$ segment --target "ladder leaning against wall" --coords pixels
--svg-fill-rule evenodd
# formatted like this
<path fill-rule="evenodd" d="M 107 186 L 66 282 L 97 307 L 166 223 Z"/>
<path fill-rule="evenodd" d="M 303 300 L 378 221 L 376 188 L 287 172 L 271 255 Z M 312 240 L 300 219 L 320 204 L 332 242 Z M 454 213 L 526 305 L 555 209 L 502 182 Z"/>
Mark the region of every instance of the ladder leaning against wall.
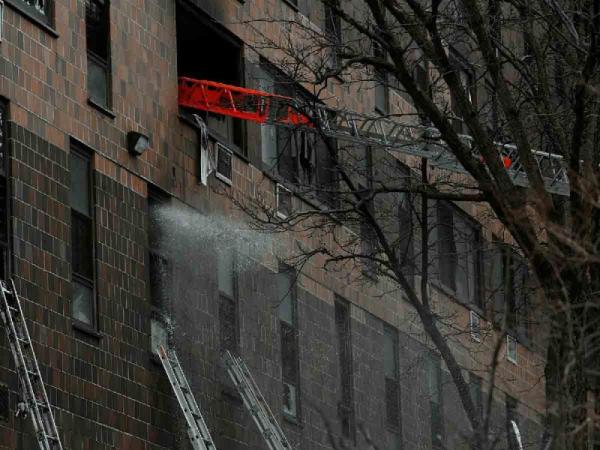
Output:
<path fill-rule="evenodd" d="M 248 368 L 241 358 L 226 351 L 222 359 L 228 374 L 242 398 L 244 405 L 252 417 L 267 445 L 270 450 L 293 450 L 252 376 Z M 216 450 L 216 447 L 178 359 L 174 350 L 167 350 L 161 345 L 157 350 L 158 354 L 187 423 L 188 436 L 194 450 Z"/>
<path fill-rule="evenodd" d="M 18 295 L 13 281 L 0 280 L 0 315 L 6 331 L 18 378 L 21 391 L 21 401 L 16 415 L 24 417 L 30 415 L 32 419 L 36 439 L 41 450 L 59 450 L 63 449 L 50 404 L 48 399 L 39 367 Z"/>

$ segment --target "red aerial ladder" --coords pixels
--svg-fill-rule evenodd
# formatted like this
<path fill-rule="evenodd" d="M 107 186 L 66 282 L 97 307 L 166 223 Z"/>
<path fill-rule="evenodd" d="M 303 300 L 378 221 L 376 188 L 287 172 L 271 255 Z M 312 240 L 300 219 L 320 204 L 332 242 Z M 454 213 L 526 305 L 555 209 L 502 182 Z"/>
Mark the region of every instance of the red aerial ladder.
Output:
<path fill-rule="evenodd" d="M 455 172 L 467 173 L 449 149 L 439 137 L 439 133 L 435 128 L 402 124 L 390 118 L 369 115 L 332 107 L 317 103 L 301 103 L 292 98 L 260 91 L 204 80 L 181 77 L 179 81 L 179 106 L 229 116 L 262 124 L 292 127 L 312 128 L 321 132 L 327 137 L 369 145 L 377 145 L 409 155 L 427 158 L 434 166 Z M 547 190 L 552 193 L 562 195 L 569 195 L 569 186 L 566 167 L 562 156 L 546 152 L 533 151 L 533 155 L 536 160 Z M 497 144 L 500 158 L 515 185 L 527 187 L 529 182 L 524 168 L 521 163 L 516 146 L 509 144 Z M 468 136 L 461 136 L 469 145 L 473 140 Z M 473 156 L 481 157 L 473 147 Z"/>

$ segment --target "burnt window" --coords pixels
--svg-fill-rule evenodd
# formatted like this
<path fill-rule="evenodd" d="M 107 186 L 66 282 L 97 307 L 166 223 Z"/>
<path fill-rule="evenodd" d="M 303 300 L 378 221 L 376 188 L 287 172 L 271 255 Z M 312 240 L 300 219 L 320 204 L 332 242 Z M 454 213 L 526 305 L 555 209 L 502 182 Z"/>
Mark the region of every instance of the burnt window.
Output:
<path fill-rule="evenodd" d="M 353 367 L 352 348 L 350 317 L 350 306 L 348 302 L 340 298 L 336 298 L 334 308 L 336 330 L 338 351 L 340 374 L 340 393 L 341 397 L 338 404 L 338 414 L 340 419 L 342 435 L 355 441 L 355 422 L 354 399 Z"/>
<path fill-rule="evenodd" d="M 426 366 L 426 375 L 430 407 L 430 424 L 432 447 L 434 449 L 443 449 L 444 435 L 443 410 L 442 383 L 441 362 L 439 356 L 431 353 L 427 355 Z"/>
<path fill-rule="evenodd" d="M 111 84 L 110 69 L 109 4 L 109 0 L 86 0 L 86 40 L 87 48 L 88 78 L 88 93 L 90 101 L 104 108 L 110 108 L 111 104 L 110 99 Z"/>
<path fill-rule="evenodd" d="M 238 347 L 237 304 L 236 298 L 237 290 L 237 281 L 236 272 L 235 255 L 232 249 L 227 248 L 219 251 L 218 260 L 218 276 L 219 302 L 219 317 L 220 343 L 221 351 L 229 351 L 233 353 L 238 353 Z"/>
<path fill-rule="evenodd" d="M 187 77 L 200 80 L 206 80 L 238 86 L 244 86 L 243 65 L 243 50 L 241 42 L 223 28 L 219 28 L 207 17 L 202 16 L 180 2 L 177 2 L 176 17 L 177 49 L 177 64 L 178 76 Z M 204 119 L 212 135 L 216 137 L 233 150 L 246 155 L 246 126 L 244 121 L 227 116 L 197 111 L 192 111 Z"/>
<path fill-rule="evenodd" d="M 284 182 L 288 182 L 296 186 L 296 190 L 312 200 L 316 200 L 322 205 L 333 206 L 335 190 L 337 186 L 337 171 L 336 167 L 337 145 L 335 140 L 324 137 L 313 131 L 296 127 L 292 128 L 269 125 L 262 125 L 261 130 L 261 151 L 263 168 Z M 268 62 L 263 61 L 259 71 L 258 86 L 261 90 L 300 100 L 299 105 L 310 104 L 315 101 L 310 95 Z M 288 104 L 283 104 L 280 108 L 287 108 Z"/>
<path fill-rule="evenodd" d="M 71 189 L 70 197 L 71 211 L 71 243 L 72 297 L 71 312 L 74 322 L 95 329 L 96 327 L 96 306 L 94 285 L 95 277 L 94 232 L 91 159 L 90 154 L 77 146 L 71 146 L 70 165 Z"/>
<path fill-rule="evenodd" d="M 399 433 L 401 426 L 400 388 L 399 371 L 399 344 L 398 331 L 394 328 L 388 325 L 384 325 L 384 367 L 385 389 L 386 415 L 386 424 L 388 428 Z"/>
<path fill-rule="evenodd" d="M 287 415 L 299 420 L 300 405 L 299 404 L 299 359 L 297 313 L 297 305 L 295 283 L 295 271 L 290 267 L 282 264 L 276 278 L 276 287 L 277 299 L 279 302 L 278 312 L 280 324 L 281 352 L 283 389 L 283 412 Z"/>
<path fill-rule="evenodd" d="M 481 257 L 480 248 L 481 242 L 479 225 L 456 207 L 448 202 L 438 201 L 436 218 L 437 222 L 437 228 L 438 274 L 440 283 L 453 293 L 460 301 L 481 307 L 481 290 L 480 275 Z"/>

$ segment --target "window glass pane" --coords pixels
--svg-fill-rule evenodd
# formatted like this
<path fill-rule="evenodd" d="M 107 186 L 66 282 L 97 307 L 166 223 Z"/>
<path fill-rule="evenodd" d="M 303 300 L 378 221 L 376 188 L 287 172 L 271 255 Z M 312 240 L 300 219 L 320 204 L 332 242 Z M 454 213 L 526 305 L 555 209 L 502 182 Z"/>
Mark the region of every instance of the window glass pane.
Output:
<path fill-rule="evenodd" d="M 94 313 L 93 308 L 93 290 L 89 287 L 73 279 L 72 288 L 73 288 L 72 309 L 72 315 L 75 320 L 82 322 L 91 326 L 93 326 L 93 317 Z"/>
<path fill-rule="evenodd" d="M 108 44 L 109 40 L 108 21 L 108 0 L 86 0 L 86 41 L 87 49 L 100 58 L 106 61 L 108 58 Z"/>
<path fill-rule="evenodd" d="M 292 273 L 288 271 L 279 273 L 276 277 L 277 289 L 277 300 L 280 301 L 278 311 L 280 320 L 292 326 L 295 326 L 293 306 L 293 284 Z"/>
<path fill-rule="evenodd" d="M 457 263 L 457 256 L 456 245 L 453 232 L 454 226 L 452 207 L 442 202 L 437 202 L 437 234 L 439 253 L 439 273 L 441 282 L 452 290 L 456 290 L 456 278 L 455 274 Z"/>
<path fill-rule="evenodd" d="M 296 386 L 284 382 L 283 387 L 283 410 L 285 413 L 295 417 L 297 416 L 297 393 Z"/>
<path fill-rule="evenodd" d="M 101 106 L 108 107 L 108 71 L 106 65 L 97 62 L 92 58 L 88 56 L 88 91 L 90 98 Z"/>
<path fill-rule="evenodd" d="M 388 447 L 386 447 L 390 450 L 402 450 L 402 441 L 401 436 L 398 432 L 387 431 L 387 435 Z"/>
<path fill-rule="evenodd" d="M 429 356 L 427 363 L 427 370 L 428 388 L 431 402 L 438 404 L 440 403 L 440 394 L 439 390 L 440 386 L 440 381 L 439 377 L 440 373 L 440 369 L 439 360 L 433 356 Z"/>
<path fill-rule="evenodd" d="M 71 226 L 72 230 L 72 271 L 77 274 L 90 280 L 93 280 L 93 252 L 92 229 L 92 224 L 91 219 L 84 217 L 77 213 L 73 213 Z"/>
<path fill-rule="evenodd" d="M 153 353 L 158 354 L 158 348 L 162 345 L 166 350 L 168 342 L 168 333 L 166 328 L 164 324 L 156 319 L 151 319 L 151 350 Z"/>
<path fill-rule="evenodd" d="M 90 174 L 89 167 L 89 160 L 78 154 L 73 152 L 70 159 L 71 163 L 70 171 L 71 179 L 71 207 L 77 211 L 87 216 L 90 216 L 90 187 L 89 178 Z"/>
<path fill-rule="evenodd" d="M 396 336 L 393 329 L 386 327 L 384 333 L 384 373 L 386 378 L 397 379 L 397 350 Z"/>
<path fill-rule="evenodd" d="M 227 296 L 233 298 L 234 294 L 234 277 L 233 254 L 230 248 L 219 251 L 218 258 L 218 283 L 219 291 Z"/>

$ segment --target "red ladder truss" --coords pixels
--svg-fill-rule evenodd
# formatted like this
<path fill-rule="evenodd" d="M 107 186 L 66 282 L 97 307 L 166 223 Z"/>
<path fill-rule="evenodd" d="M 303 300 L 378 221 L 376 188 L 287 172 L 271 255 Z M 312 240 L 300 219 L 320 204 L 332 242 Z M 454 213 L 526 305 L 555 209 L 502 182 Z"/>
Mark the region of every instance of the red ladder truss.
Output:
<path fill-rule="evenodd" d="M 179 77 L 179 105 L 181 106 L 229 116 L 262 124 L 267 123 L 276 123 L 284 125 L 299 125 L 310 126 L 310 119 L 299 111 L 292 98 L 240 87 L 228 85 L 211 81 Z"/>

